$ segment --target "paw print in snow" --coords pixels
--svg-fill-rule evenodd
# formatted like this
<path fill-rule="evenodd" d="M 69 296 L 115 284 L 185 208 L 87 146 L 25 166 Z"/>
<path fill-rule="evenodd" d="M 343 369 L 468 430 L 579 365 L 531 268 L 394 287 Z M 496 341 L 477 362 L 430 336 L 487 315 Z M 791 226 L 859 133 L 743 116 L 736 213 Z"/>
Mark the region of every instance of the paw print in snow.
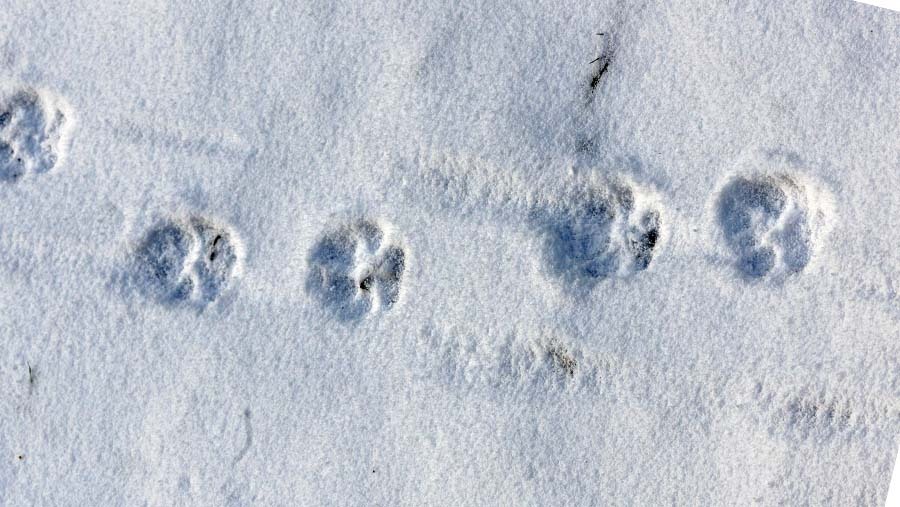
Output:
<path fill-rule="evenodd" d="M 802 272 L 811 260 L 826 217 L 813 193 L 795 178 L 782 174 L 739 176 L 729 181 L 720 191 L 716 209 L 717 217 L 725 242 L 735 257 L 735 267 L 747 279 L 758 279 L 768 276 L 776 277 Z"/>
<path fill-rule="evenodd" d="M 137 276 L 140 288 L 164 302 L 188 302 L 207 304 L 215 301 L 238 271 L 240 258 L 240 246 L 235 233 L 224 227 L 219 227 L 204 219 L 194 217 L 184 222 L 169 219 L 149 230 L 137 253 Z"/>
<path fill-rule="evenodd" d="M 47 91 L 37 91 L 29 89 L 21 89 L 0 100 L 0 181 L 15 181 L 29 174 L 43 173 L 61 165 L 66 153 L 73 121 L 73 116 L 66 102 L 61 98 Z"/>
<path fill-rule="evenodd" d="M 309 273 L 307 283 L 308 292 L 341 320 L 355 320 L 380 309 L 387 310 L 399 301 L 407 257 L 406 251 L 393 239 L 390 229 L 369 220 L 361 220 L 342 226 L 323 235 L 315 245 L 309 256 Z"/>
<path fill-rule="evenodd" d="M 636 187 L 625 183 L 613 183 L 579 188 L 568 198 L 555 205 L 544 207 L 536 214 L 544 232 L 546 252 L 549 268 L 557 275 L 574 283 L 591 285 L 602 279 L 632 275 L 648 268 L 658 251 L 662 224 L 660 208 L 656 203 Z"/>

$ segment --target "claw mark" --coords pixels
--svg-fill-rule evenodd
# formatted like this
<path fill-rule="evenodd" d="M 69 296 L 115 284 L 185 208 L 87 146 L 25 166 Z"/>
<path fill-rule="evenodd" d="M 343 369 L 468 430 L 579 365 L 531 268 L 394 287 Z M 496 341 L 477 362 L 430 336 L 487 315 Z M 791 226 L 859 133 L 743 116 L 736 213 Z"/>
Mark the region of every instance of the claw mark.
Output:
<path fill-rule="evenodd" d="M 233 461 L 233 465 L 235 465 L 242 460 L 248 451 L 252 444 L 252 435 L 251 416 L 251 412 L 248 407 L 244 412 L 245 425 L 246 431 L 246 436 L 244 444 L 242 448 L 237 455 Z"/>

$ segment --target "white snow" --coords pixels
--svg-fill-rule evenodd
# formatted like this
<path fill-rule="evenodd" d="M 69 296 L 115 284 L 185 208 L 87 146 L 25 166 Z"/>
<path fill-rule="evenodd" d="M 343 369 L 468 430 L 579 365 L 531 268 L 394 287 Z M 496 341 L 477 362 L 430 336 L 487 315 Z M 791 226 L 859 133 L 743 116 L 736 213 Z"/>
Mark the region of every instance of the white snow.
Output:
<path fill-rule="evenodd" d="M 376 2 L 5 0 L 0 12 L 0 505 L 884 505 L 900 439 L 900 259 L 894 235 L 900 226 L 900 13 L 845 0 L 623 3 L 610 1 Z"/>

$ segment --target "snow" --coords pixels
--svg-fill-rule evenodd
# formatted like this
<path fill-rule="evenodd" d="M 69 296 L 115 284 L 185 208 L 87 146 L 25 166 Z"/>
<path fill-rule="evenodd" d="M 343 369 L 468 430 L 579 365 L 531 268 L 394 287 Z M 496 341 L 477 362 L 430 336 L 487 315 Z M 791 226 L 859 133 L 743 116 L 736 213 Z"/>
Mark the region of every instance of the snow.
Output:
<path fill-rule="evenodd" d="M 234 2 L 222 3 L 6 0 L 0 17 L 0 505 L 331 505 L 884 504 L 900 438 L 900 260 L 892 233 L 900 228 L 900 13 L 845 0 L 657 3 L 583 2 Z"/>

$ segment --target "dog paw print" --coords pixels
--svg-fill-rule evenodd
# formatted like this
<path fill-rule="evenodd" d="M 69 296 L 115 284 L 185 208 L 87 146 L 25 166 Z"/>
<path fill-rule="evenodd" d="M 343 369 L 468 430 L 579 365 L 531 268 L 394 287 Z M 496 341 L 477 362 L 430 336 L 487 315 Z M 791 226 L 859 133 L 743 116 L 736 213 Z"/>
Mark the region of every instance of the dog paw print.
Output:
<path fill-rule="evenodd" d="M 538 213 L 539 221 L 544 232 L 547 263 L 556 275 L 574 282 L 591 284 L 602 279 L 617 276 L 628 276 L 647 269 L 657 254 L 661 235 L 662 219 L 659 207 L 641 191 L 632 185 L 621 183 L 595 185 L 577 190 L 570 198 L 554 206 L 547 206 Z"/>
<path fill-rule="evenodd" d="M 47 172 L 61 165 L 65 156 L 73 121 L 71 112 L 63 99 L 47 91 L 37 91 L 29 89 L 21 89 L 0 100 L 0 181 L 15 181 L 29 174 L 37 174 Z"/>
<path fill-rule="evenodd" d="M 137 252 L 138 280 L 141 289 L 164 302 L 190 302 L 203 305 L 214 302 L 225 289 L 239 269 L 240 249 L 237 237 L 229 228 L 218 226 L 203 218 L 193 217 L 186 221 L 168 220 L 157 225 L 148 232 Z"/>
<path fill-rule="evenodd" d="M 307 291 L 324 306 L 341 320 L 355 320 L 378 310 L 388 310 L 400 300 L 402 281 L 407 261 L 406 251 L 394 238 L 389 228 L 369 220 L 360 220 L 342 226 L 323 235 L 314 246 L 309 256 L 309 273 L 307 283 Z"/>
<path fill-rule="evenodd" d="M 726 244 L 733 255 L 736 269 L 747 279 L 756 279 L 794 274 L 803 271 L 812 259 L 824 219 L 824 213 L 817 204 L 815 196 L 795 178 L 783 174 L 739 176 L 729 181 L 720 191 L 716 209 L 718 222 Z"/>

